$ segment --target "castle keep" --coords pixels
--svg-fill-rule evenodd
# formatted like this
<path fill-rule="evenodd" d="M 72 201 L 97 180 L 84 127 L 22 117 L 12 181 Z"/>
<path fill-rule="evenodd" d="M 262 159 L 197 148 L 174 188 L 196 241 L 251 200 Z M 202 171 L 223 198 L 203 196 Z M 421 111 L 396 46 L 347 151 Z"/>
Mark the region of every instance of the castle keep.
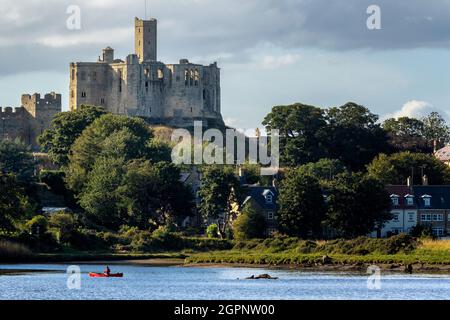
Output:
<path fill-rule="evenodd" d="M 53 92 L 42 97 L 36 93 L 32 95 L 26 94 L 22 95 L 21 102 L 22 106 L 17 108 L 7 107 L 0 107 L 0 140 L 6 139 L 13 140 L 17 139 L 30 146 L 34 149 L 38 149 L 37 138 L 44 130 L 50 127 L 50 124 L 54 116 L 61 111 L 61 95 Z"/>
<path fill-rule="evenodd" d="M 194 120 L 202 120 L 208 125 L 223 124 L 221 113 L 220 70 L 215 62 L 207 66 L 191 63 L 186 59 L 180 60 L 179 64 L 165 64 L 157 60 L 157 19 L 143 20 L 135 18 L 135 53 L 127 56 L 125 61 L 115 58 L 113 49 L 109 47 L 105 48 L 97 62 L 78 62 L 70 64 L 70 110 L 74 110 L 83 105 L 94 105 L 101 106 L 113 113 L 146 118 L 149 122 L 179 127 L 187 127 L 192 126 Z"/>

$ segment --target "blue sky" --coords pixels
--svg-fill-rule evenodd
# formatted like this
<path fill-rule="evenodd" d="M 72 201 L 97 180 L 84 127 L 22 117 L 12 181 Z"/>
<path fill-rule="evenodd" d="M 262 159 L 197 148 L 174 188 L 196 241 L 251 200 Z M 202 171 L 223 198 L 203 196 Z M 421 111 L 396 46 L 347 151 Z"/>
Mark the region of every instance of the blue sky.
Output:
<path fill-rule="evenodd" d="M 222 70 L 222 113 L 227 123 L 240 128 L 256 128 L 274 105 L 298 102 L 325 107 L 341 105 L 350 100 L 367 106 L 381 117 L 405 115 L 420 116 L 436 110 L 449 117 L 450 108 L 450 0 L 379 0 L 148 0 L 148 15 L 157 18 L 159 25 L 159 60 L 170 64 L 186 57 L 193 62 L 208 64 L 217 60 Z M 144 0 L 124 2 L 117 0 L 27 0 L 23 1 L 1 0 L 0 15 L 4 21 L 0 26 L 0 106 L 19 106 L 21 93 L 57 91 L 63 94 L 64 107 L 67 108 L 69 78 L 67 73 L 71 61 L 95 61 L 104 46 L 112 46 L 116 51 L 116 56 L 123 58 L 133 51 L 133 24 L 135 16 L 144 17 Z M 81 30 L 67 30 L 66 25 L 68 5 L 78 5 L 81 10 Z M 367 30 L 367 6 L 377 4 L 381 10 L 381 30 Z"/>

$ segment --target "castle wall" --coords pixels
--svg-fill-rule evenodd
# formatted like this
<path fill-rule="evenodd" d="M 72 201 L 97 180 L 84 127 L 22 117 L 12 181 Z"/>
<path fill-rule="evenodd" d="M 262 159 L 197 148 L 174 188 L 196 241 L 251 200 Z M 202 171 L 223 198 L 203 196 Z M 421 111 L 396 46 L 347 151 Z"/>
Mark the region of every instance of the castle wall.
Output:
<path fill-rule="evenodd" d="M 29 95 L 28 94 L 22 95 L 22 106 L 14 109 L 10 107 L 0 108 L 0 139 L 19 140 L 27 145 L 31 146 L 34 150 L 38 149 L 37 137 L 46 129 L 50 127 L 51 121 L 56 114 L 61 111 L 61 95 L 52 93 L 46 94 L 42 100 L 39 94 Z"/>
<path fill-rule="evenodd" d="M 70 109 L 74 110 L 84 104 L 100 106 L 113 113 L 131 116 L 138 116 L 145 117 L 153 122 L 177 126 L 191 126 L 194 120 L 213 119 L 222 122 L 220 102 L 220 71 L 216 63 L 206 66 L 190 63 L 185 59 L 181 60 L 179 64 L 166 65 L 156 60 L 156 20 L 145 21 L 135 18 L 135 45 L 136 53 L 127 56 L 126 61 L 115 60 L 111 63 L 113 55 L 113 49 L 109 48 L 103 49 L 103 59 L 95 63 L 88 63 L 80 62 L 71 64 L 70 101 Z M 104 52 L 112 52 L 107 60 Z"/>

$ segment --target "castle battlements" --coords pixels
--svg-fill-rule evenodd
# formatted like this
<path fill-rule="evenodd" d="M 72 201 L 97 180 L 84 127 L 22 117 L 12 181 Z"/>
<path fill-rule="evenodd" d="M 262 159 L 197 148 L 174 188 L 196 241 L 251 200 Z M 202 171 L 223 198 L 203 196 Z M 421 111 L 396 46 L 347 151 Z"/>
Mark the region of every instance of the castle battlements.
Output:
<path fill-rule="evenodd" d="M 42 99 L 40 94 L 36 93 L 32 95 L 28 94 L 22 95 L 21 100 L 22 106 L 14 108 L 10 107 L 0 107 L 0 138 L 14 140 L 18 139 L 37 150 L 37 138 L 43 131 L 49 127 L 54 116 L 61 111 L 61 95 L 52 92 L 47 94 Z"/>
<path fill-rule="evenodd" d="M 187 59 L 181 59 L 178 64 L 166 64 L 157 60 L 157 19 L 143 20 L 135 18 L 135 52 L 126 56 L 125 60 L 115 58 L 113 48 L 109 47 L 104 48 L 101 55 L 96 62 L 75 62 L 70 64 L 70 96 L 69 100 L 70 110 L 75 110 L 82 105 L 99 105 L 112 113 L 143 117 L 150 122 L 180 127 L 187 127 L 192 126 L 195 120 L 223 124 L 221 113 L 221 103 L 220 72 L 216 62 L 206 66 L 192 63 Z"/>

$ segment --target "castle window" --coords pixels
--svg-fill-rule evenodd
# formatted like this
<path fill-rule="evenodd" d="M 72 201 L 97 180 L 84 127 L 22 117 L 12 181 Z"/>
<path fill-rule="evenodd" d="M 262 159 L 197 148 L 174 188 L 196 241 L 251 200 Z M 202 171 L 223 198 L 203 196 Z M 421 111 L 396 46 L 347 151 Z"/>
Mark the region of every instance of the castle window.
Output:
<path fill-rule="evenodd" d="M 185 86 L 186 86 L 190 83 L 188 82 L 189 80 L 189 71 L 187 70 L 185 70 Z"/>
<path fill-rule="evenodd" d="M 199 77 L 200 79 L 199 72 L 197 69 L 194 71 L 194 82 L 195 86 L 198 86 L 199 82 Z"/>
<path fill-rule="evenodd" d="M 162 69 L 158 69 L 158 78 L 160 79 L 164 79 L 164 74 Z"/>
<path fill-rule="evenodd" d="M 204 88 L 203 93 L 203 99 L 206 100 L 206 91 Z"/>
<path fill-rule="evenodd" d="M 81 95 L 82 98 L 86 98 L 86 92 L 82 92 Z"/>
<path fill-rule="evenodd" d="M 105 104 L 105 99 L 103 98 L 101 98 L 101 102 L 99 103 L 104 104 Z"/>
<path fill-rule="evenodd" d="M 74 98 L 74 91 L 72 89 L 71 94 L 71 98 Z"/>
<path fill-rule="evenodd" d="M 72 80 L 75 80 L 75 69 L 72 69 Z"/>

